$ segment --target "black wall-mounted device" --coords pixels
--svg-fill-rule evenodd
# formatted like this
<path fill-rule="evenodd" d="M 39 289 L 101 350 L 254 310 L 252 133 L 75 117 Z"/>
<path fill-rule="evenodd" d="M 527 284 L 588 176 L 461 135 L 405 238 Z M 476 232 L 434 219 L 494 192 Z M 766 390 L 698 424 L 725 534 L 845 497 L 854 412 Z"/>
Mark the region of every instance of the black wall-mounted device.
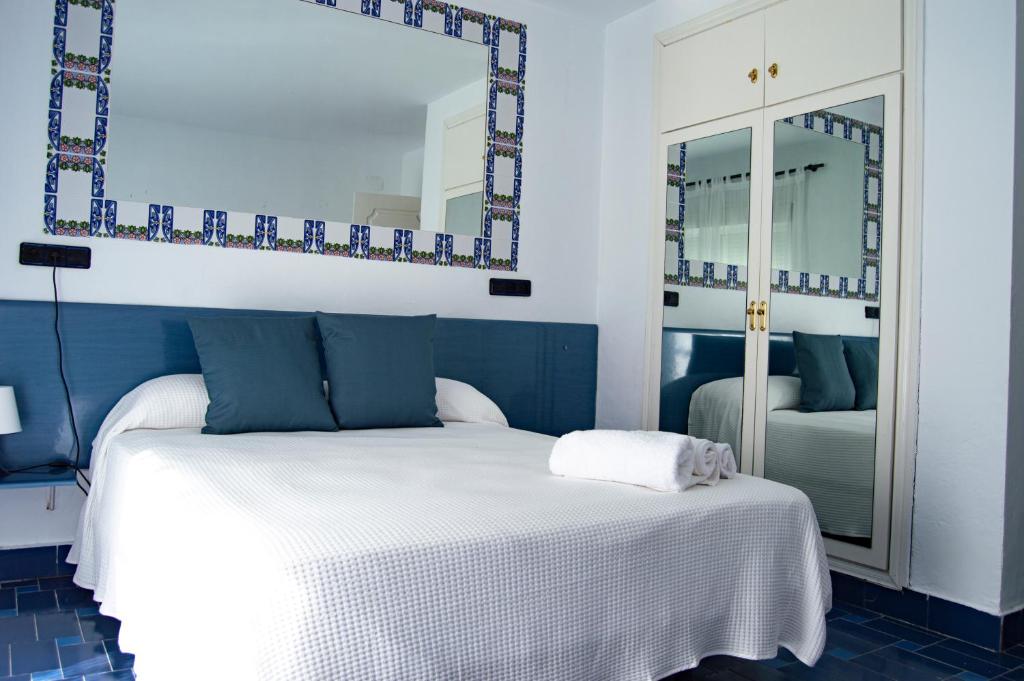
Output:
<path fill-rule="evenodd" d="M 880 319 L 880 307 L 876 306 L 865 306 L 865 319 L 872 319 L 876 320 Z"/>
<path fill-rule="evenodd" d="M 669 307 L 679 307 L 679 292 L 675 291 L 664 291 L 664 306 Z"/>
<path fill-rule="evenodd" d="M 91 249 L 87 247 L 71 246 L 55 244 L 43 244 L 22 242 L 20 246 L 19 263 L 23 265 L 83 269 L 89 269 L 91 265 Z"/>
<path fill-rule="evenodd" d="M 489 285 L 489 292 L 491 296 L 531 297 L 532 292 L 532 284 L 531 280 L 505 279 L 491 278 Z"/>

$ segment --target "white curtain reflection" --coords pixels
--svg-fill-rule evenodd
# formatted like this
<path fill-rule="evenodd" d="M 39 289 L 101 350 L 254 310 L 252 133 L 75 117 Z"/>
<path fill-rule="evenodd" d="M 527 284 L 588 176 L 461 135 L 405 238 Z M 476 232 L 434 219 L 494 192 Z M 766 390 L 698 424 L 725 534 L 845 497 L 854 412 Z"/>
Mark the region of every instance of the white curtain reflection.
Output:
<path fill-rule="evenodd" d="M 746 266 L 750 184 L 748 178 L 724 178 L 691 183 L 686 186 L 685 244 L 687 257 L 692 260 L 733 264 Z M 794 271 L 804 271 L 810 260 L 811 237 L 808 222 L 807 174 L 803 171 L 775 177 L 773 203 L 773 268 Z"/>
<path fill-rule="evenodd" d="M 795 172 L 775 178 L 773 202 L 772 257 L 772 269 L 795 271 L 810 271 L 805 268 L 810 261 L 810 236 L 807 218 L 807 174 L 803 172 Z"/>
<path fill-rule="evenodd" d="M 745 178 L 700 181 L 686 187 L 685 245 L 688 259 L 733 264 L 745 266 L 747 261 L 747 246 L 750 182 Z"/>

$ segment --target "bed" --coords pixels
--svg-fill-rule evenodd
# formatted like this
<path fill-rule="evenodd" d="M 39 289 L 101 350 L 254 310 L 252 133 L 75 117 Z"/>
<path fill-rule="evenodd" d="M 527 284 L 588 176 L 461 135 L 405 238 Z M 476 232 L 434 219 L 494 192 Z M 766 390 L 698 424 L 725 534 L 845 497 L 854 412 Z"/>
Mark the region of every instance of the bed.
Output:
<path fill-rule="evenodd" d="M 797 409 L 800 399 L 800 378 L 793 376 L 769 376 L 767 396 L 767 429 L 765 463 L 765 477 L 800 489 L 806 493 L 814 505 L 822 532 L 830 535 L 860 539 L 871 538 L 872 524 L 876 410 L 803 413 Z M 729 443 L 740 452 L 741 428 L 742 378 L 727 378 L 702 385 L 693 392 L 688 419 L 688 433 L 694 436 Z"/>
<path fill-rule="evenodd" d="M 135 654 L 140 679 L 500 679 L 624 681 L 662 678 L 715 654 L 769 659 L 781 645 L 809 665 L 823 650 L 831 590 L 826 558 L 813 510 L 803 492 L 771 481 L 744 476 L 679 494 L 665 494 L 626 485 L 566 479 L 550 475 L 546 464 L 554 438 L 490 423 L 446 423 L 444 428 L 207 436 L 175 419 L 173 400 L 152 416 L 114 415 L 100 432 L 93 454 L 93 487 L 70 558 L 78 564 L 75 582 L 94 591 L 102 612 L 121 619 L 120 647 Z"/>

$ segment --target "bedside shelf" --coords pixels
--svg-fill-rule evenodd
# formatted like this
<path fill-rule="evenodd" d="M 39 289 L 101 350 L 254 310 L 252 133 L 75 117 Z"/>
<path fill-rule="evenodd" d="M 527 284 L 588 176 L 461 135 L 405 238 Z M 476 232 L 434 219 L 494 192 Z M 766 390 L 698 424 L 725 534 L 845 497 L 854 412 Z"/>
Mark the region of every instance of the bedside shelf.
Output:
<path fill-rule="evenodd" d="M 0 476 L 0 489 L 48 487 L 75 485 L 75 474 L 74 470 L 59 469 L 52 472 L 47 471 L 14 473 L 6 476 Z"/>
<path fill-rule="evenodd" d="M 49 488 L 45 507 L 48 512 L 55 509 L 55 487 L 70 486 L 76 485 L 76 475 L 74 470 L 59 469 L 54 471 L 30 472 L 14 473 L 0 477 L 0 491 L 10 489 Z"/>

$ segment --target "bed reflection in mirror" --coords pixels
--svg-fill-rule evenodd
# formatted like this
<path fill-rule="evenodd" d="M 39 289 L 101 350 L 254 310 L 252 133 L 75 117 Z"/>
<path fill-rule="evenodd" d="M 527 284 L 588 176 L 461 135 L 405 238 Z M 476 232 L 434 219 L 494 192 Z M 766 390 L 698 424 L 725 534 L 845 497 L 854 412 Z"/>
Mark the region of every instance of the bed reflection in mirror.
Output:
<path fill-rule="evenodd" d="M 877 395 L 878 391 L 880 251 L 883 97 L 875 98 L 774 122 L 775 188 L 772 216 L 772 279 L 769 327 L 775 342 L 771 343 L 764 458 L 765 477 L 797 487 L 811 498 L 824 536 L 870 547 L 873 515 Z"/>
<path fill-rule="evenodd" d="M 659 430 L 686 433 L 732 445 L 738 461 L 741 457 L 740 441 L 745 345 L 743 325 L 747 291 L 747 259 L 750 208 L 751 130 L 747 128 L 673 145 L 668 149 L 665 248 L 665 301 L 663 325 Z"/>

